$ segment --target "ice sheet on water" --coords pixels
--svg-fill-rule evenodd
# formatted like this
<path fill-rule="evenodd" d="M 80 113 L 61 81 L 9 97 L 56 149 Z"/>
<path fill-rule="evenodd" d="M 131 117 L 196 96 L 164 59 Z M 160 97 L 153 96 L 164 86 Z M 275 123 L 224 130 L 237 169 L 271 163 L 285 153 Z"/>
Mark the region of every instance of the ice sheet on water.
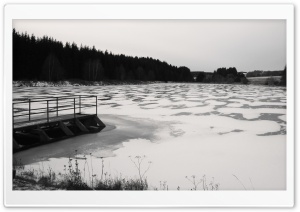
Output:
<path fill-rule="evenodd" d="M 82 139 L 78 140 L 77 146 L 81 153 L 93 152 L 95 163 L 100 163 L 99 157 L 106 157 L 105 161 L 110 164 L 110 171 L 114 173 L 121 173 L 126 176 L 137 176 L 137 171 L 127 156 L 146 155 L 153 163 L 147 175 L 149 184 L 157 188 L 160 181 L 166 181 L 170 189 L 175 189 L 179 186 L 183 189 L 191 189 L 191 184 L 184 176 L 196 175 L 200 177 L 204 175 L 214 177 L 215 181 L 220 183 L 220 189 L 244 189 L 232 174 L 237 175 L 248 189 L 286 189 L 285 155 L 286 97 L 286 89 L 277 87 L 238 85 L 229 85 L 164 83 L 148 85 L 93 86 L 78 87 L 23 88 L 14 88 L 14 98 L 42 96 L 65 95 L 84 95 L 97 94 L 100 99 L 108 99 L 98 101 L 98 115 L 107 122 L 113 122 L 117 128 L 107 133 L 101 133 L 97 136 L 86 135 L 83 144 Z M 32 151 L 41 152 L 35 161 L 49 159 L 48 163 L 56 167 L 58 161 L 65 162 L 67 155 L 61 150 L 65 141 L 56 143 L 51 154 L 41 150 L 46 147 L 38 147 L 39 149 L 25 151 L 24 157 L 32 157 Z M 115 121 L 122 116 L 123 121 Z M 84 112 L 95 112 L 91 109 Z"/>
<path fill-rule="evenodd" d="M 278 116 L 278 118 L 285 122 L 286 122 L 286 115 L 281 115 L 283 116 Z"/>
<path fill-rule="evenodd" d="M 111 165 L 121 172 L 129 175 L 132 173 L 137 173 L 130 161 L 125 159 L 129 156 L 135 156 L 137 152 L 141 155 L 145 155 L 148 159 L 152 161 L 152 166 L 150 170 L 147 174 L 147 178 L 150 182 L 152 186 L 158 186 L 160 181 L 166 180 L 170 189 L 175 190 L 179 185 L 181 189 L 189 190 L 192 186 L 185 178 L 185 176 L 195 175 L 199 178 L 206 174 L 207 175 L 214 178 L 216 182 L 220 183 L 220 188 L 232 190 L 239 189 L 244 189 L 241 185 L 233 176 L 234 173 L 239 178 L 248 190 L 257 189 L 285 189 L 285 143 L 284 136 L 276 136 L 265 138 L 253 136 L 245 137 L 242 142 L 239 134 L 229 134 L 227 135 L 218 135 L 203 137 L 188 137 L 184 140 L 175 138 L 171 141 L 158 144 L 141 139 L 128 141 L 122 148 L 115 151 L 116 157 L 109 160 Z M 128 166 L 131 170 L 126 170 Z"/>
<path fill-rule="evenodd" d="M 264 108 L 253 109 L 239 108 L 233 108 L 227 107 L 229 108 L 222 108 L 216 109 L 220 112 L 226 114 L 237 113 L 242 114 L 244 118 L 248 119 L 252 119 L 259 118 L 261 114 L 266 113 L 281 114 L 285 114 L 285 109 Z"/>

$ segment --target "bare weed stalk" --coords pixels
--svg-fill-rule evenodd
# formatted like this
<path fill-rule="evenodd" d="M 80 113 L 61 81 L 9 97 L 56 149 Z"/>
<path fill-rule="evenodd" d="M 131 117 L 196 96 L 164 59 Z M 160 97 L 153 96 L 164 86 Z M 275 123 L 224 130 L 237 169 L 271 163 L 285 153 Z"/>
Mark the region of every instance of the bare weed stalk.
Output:
<path fill-rule="evenodd" d="M 247 190 L 243 183 L 242 183 L 236 175 L 232 174 L 243 187 L 245 191 L 246 190 Z"/>
<path fill-rule="evenodd" d="M 203 175 L 202 178 L 201 178 L 197 180 L 197 177 L 194 175 L 192 175 L 191 178 L 187 176 L 186 177 L 187 180 L 191 182 L 192 186 L 193 186 L 191 190 L 196 190 L 198 189 L 198 185 L 201 184 L 202 186 L 202 190 L 218 190 L 219 188 L 219 183 L 215 183 L 213 177 L 209 184 L 207 184 L 207 182 L 206 175 Z"/>
<path fill-rule="evenodd" d="M 142 164 L 146 157 L 145 155 L 143 156 L 135 156 L 134 160 L 130 155 L 129 157 L 131 161 L 134 165 L 136 168 L 138 172 L 140 182 L 142 186 L 145 186 L 147 182 L 146 181 L 145 175 L 149 170 L 151 166 L 152 162 L 150 161 L 148 161 L 148 166 L 143 172 L 142 169 Z"/>

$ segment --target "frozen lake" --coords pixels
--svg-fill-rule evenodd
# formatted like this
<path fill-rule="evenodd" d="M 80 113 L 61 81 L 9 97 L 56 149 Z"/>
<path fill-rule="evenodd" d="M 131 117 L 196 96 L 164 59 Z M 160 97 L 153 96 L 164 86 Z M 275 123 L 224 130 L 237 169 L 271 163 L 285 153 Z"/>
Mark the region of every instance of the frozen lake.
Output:
<path fill-rule="evenodd" d="M 40 87 L 34 88 L 14 87 L 13 98 L 54 96 L 67 95 L 95 95 L 106 100 L 98 101 L 98 114 L 100 118 L 111 129 L 97 134 L 84 135 L 74 138 L 38 147 L 17 153 L 13 156 L 22 159 L 23 163 L 27 164 L 27 168 L 46 169 L 50 167 L 58 172 L 63 172 L 64 165 L 68 165 L 68 158 L 73 157 L 76 149 L 79 156 L 87 156 L 88 166 L 93 166 L 93 173 L 101 176 L 102 158 L 104 162 L 104 171 L 112 176 L 133 177 L 138 177 L 138 171 L 129 157 L 135 161 L 135 156 L 146 156 L 141 166 L 143 172 L 150 166 L 146 174 L 150 189 L 165 189 L 167 184 L 168 190 L 185 190 L 193 188 L 193 184 L 189 181 L 195 176 L 196 182 L 205 175 L 208 184 L 212 181 L 219 184 L 219 190 L 271 190 L 286 189 L 286 89 L 281 87 L 274 87 L 247 85 L 230 85 L 163 83 L 162 84 L 105 86 L 51 87 Z M 79 166 L 86 167 L 85 162 L 79 160 Z M 203 189 L 199 183 L 198 190 Z"/>

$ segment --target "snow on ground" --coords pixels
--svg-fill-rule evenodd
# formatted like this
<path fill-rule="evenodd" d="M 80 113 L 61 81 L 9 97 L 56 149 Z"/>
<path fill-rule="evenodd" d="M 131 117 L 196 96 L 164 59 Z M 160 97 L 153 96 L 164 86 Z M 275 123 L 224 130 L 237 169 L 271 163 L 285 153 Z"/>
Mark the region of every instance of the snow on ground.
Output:
<path fill-rule="evenodd" d="M 220 189 L 229 190 L 243 189 L 268 190 L 286 189 L 286 138 L 285 134 L 286 118 L 286 88 L 274 87 L 237 85 L 189 84 L 169 83 L 167 84 L 98 86 L 41 88 L 22 88 L 14 87 L 14 98 L 55 96 L 66 95 L 97 95 L 101 99 L 107 99 L 98 102 L 98 110 L 99 116 L 110 128 L 104 132 L 97 134 L 86 135 L 20 152 L 15 155 L 31 167 L 46 167 L 50 166 L 56 170 L 63 172 L 63 164 L 67 165 L 69 156 L 72 157 L 76 148 L 79 155 L 89 155 L 88 162 L 93 164 L 93 173 L 101 174 L 101 157 L 104 157 L 105 171 L 114 176 L 131 177 L 138 177 L 138 173 L 129 156 L 135 161 L 135 156 L 146 156 L 142 166 L 143 171 L 148 168 L 148 160 L 152 162 L 146 175 L 151 189 L 160 188 L 160 184 L 165 181 L 171 191 L 180 187 L 181 190 L 192 189 L 192 184 L 185 178 L 194 175 L 199 179 L 206 175 L 208 183 L 213 179 L 215 183 L 220 183 Z M 83 160 L 80 165 L 85 166 Z"/>

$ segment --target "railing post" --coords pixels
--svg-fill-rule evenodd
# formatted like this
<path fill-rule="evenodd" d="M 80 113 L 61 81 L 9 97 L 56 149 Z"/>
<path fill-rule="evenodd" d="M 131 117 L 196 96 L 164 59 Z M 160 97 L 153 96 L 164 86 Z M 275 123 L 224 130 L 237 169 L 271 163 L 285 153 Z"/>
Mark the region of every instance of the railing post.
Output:
<path fill-rule="evenodd" d="M 98 108 L 97 101 L 97 95 L 96 98 L 96 116 L 97 114 L 97 106 Z"/>
<path fill-rule="evenodd" d="M 74 119 L 76 118 L 75 115 L 75 111 L 76 113 L 75 108 L 75 97 L 74 99 Z"/>
<path fill-rule="evenodd" d="M 79 97 L 79 114 L 81 114 L 81 94 Z"/>
<path fill-rule="evenodd" d="M 29 98 L 29 122 L 31 119 L 31 100 Z"/>
<path fill-rule="evenodd" d="M 47 122 L 49 122 L 49 100 L 47 100 Z"/>
<path fill-rule="evenodd" d="M 57 112 L 56 110 L 56 115 L 58 118 L 58 97 L 56 97 L 56 106 Z"/>

